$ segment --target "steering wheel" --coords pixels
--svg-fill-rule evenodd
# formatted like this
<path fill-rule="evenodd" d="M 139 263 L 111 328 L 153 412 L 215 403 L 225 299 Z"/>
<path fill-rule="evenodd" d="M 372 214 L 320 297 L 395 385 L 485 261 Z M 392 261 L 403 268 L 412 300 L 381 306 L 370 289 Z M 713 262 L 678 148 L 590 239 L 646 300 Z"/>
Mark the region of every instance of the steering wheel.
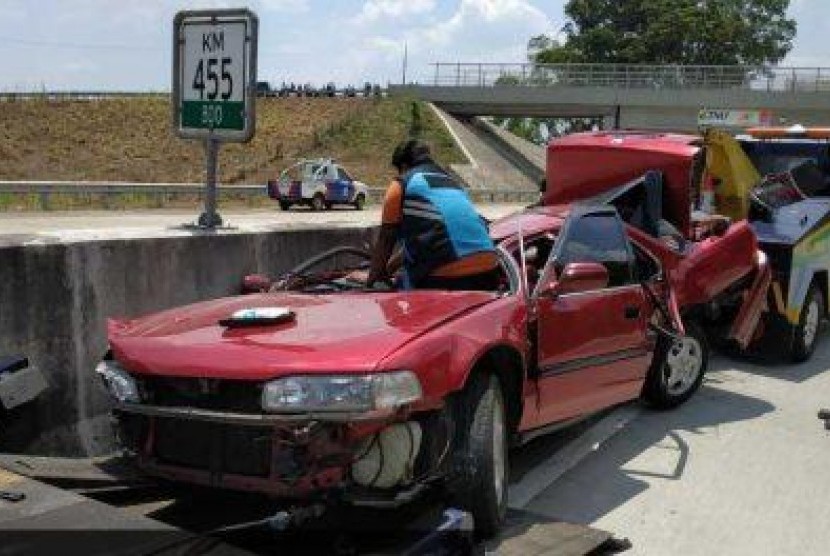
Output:
<path fill-rule="evenodd" d="M 299 264 L 280 276 L 272 285 L 271 291 L 290 290 L 300 289 L 335 280 L 344 276 L 354 270 L 367 267 L 372 254 L 366 250 L 351 246 L 338 246 L 313 257 Z M 346 269 L 338 269 L 322 271 L 318 273 L 311 272 L 313 268 L 343 255 L 350 255 L 364 260 L 356 267 L 350 267 Z M 332 287 L 333 292 L 344 288 Z"/>

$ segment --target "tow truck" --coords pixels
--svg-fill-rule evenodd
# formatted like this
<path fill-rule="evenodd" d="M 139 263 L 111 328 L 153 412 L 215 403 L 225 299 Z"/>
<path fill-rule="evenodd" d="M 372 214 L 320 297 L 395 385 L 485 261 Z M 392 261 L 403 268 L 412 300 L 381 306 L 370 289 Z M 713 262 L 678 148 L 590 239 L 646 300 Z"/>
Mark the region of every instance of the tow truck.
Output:
<path fill-rule="evenodd" d="M 724 232 L 733 220 L 747 220 L 758 239 L 759 246 L 772 269 L 772 279 L 762 302 L 763 317 L 751 336 L 755 342 L 769 332 L 792 360 L 803 361 L 812 356 L 821 319 L 825 317 L 830 257 L 830 243 L 824 239 L 830 232 L 827 216 L 830 212 L 828 201 L 806 198 L 794 182 L 779 175 L 762 180 L 738 142 L 717 129 L 702 137 L 697 135 L 630 131 L 596 132 L 577 134 L 554 140 L 547 146 L 547 184 L 541 203 L 552 205 L 600 196 L 607 202 L 619 207 L 627 202 L 625 187 L 609 195 L 610 185 L 629 183 L 650 172 L 658 174 L 660 183 L 647 197 L 643 205 L 653 224 L 675 229 L 676 241 L 685 242 Z M 748 289 L 738 284 L 721 295 L 683 309 L 683 320 L 699 323 L 718 345 L 735 345 L 732 325 L 746 316 L 740 314 L 741 300 L 750 292 L 758 292 L 757 284 Z M 737 348 L 745 349 L 747 345 L 737 341 Z"/>
<path fill-rule="evenodd" d="M 805 191 L 815 194 L 824 191 L 826 179 L 817 179 L 822 164 L 826 165 L 827 141 L 812 136 L 790 137 L 773 146 L 771 131 L 752 130 L 756 133 L 738 140 L 722 130 L 709 129 L 702 136 L 631 131 L 578 134 L 552 141 L 548 148 L 547 187 L 542 203 L 551 204 L 599 194 L 610 183 L 621 183 L 651 171 L 659 171 L 665 186 L 652 202 L 661 218 L 673 224 L 684 239 L 692 239 L 706 233 L 713 225 L 722 227 L 731 221 L 748 220 L 773 270 L 763 325 L 756 330 L 755 339 L 759 339 L 766 330 L 793 361 L 805 361 L 813 354 L 821 321 L 827 316 L 828 274 L 830 267 L 830 199 L 808 196 Z M 696 317 L 718 322 L 734 316 L 729 308 L 717 303 L 695 308 Z M 799 149 L 812 148 L 814 156 L 793 156 L 785 166 L 768 164 L 781 161 L 768 153 L 794 151 L 797 145 Z M 765 175 L 770 168 L 780 170 Z"/>
<path fill-rule="evenodd" d="M 368 189 L 365 183 L 355 179 L 339 164 L 331 159 L 322 158 L 302 160 L 282 171 L 277 179 L 267 181 L 267 192 L 270 198 L 277 200 L 281 209 L 286 212 L 292 205 L 306 205 L 317 211 L 330 209 L 335 205 L 349 205 L 360 211 L 364 208 L 368 194 Z"/>

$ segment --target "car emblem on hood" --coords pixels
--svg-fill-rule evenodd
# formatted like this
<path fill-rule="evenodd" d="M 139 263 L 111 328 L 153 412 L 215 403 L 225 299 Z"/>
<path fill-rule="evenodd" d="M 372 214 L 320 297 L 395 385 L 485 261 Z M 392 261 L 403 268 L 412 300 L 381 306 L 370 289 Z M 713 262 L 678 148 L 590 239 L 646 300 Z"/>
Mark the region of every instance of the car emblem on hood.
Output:
<path fill-rule="evenodd" d="M 221 326 L 230 327 L 255 326 L 270 324 L 276 324 L 295 320 L 296 314 L 287 307 L 259 307 L 257 308 L 246 308 L 235 311 L 230 317 L 222 319 L 218 322 Z"/>

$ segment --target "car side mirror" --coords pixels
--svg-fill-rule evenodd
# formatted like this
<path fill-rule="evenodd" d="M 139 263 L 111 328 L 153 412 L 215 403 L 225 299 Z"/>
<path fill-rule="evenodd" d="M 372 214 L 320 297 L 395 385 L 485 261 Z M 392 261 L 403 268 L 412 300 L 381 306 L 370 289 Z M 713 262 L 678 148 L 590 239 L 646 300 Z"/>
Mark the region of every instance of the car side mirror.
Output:
<path fill-rule="evenodd" d="M 242 294 L 247 294 L 265 292 L 269 291 L 272 281 L 268 276 L 261 274 L 252 274 L 244 276 L 241 291 Z"/>
<path fill-rule="evenodd" d="M 591 262 L 574 262 L 566 265 L 558 278 L 551 281 L 543 286 L 540 295 L 551 297 L 567 294 L 583 292 L 605 288 L 608 284 L 609 278 L 608 272 L 605 266 L 599 263 Z"/>

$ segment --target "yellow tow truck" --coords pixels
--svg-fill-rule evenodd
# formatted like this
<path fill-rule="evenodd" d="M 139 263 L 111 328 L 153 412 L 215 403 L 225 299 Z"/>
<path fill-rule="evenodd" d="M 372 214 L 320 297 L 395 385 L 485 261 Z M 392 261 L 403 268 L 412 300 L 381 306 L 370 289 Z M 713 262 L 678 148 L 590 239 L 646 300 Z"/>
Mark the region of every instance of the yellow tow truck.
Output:
<path fill-rule="evenodd" d="M 827 301 L 830 295 L 830 128 L 806 128 L 794 126 L 790 128 L 756 128 L 734 137 L 721 129 L 709 129 L 704 132 L 705 168 L 701 189 L 700 208 L 707 212 L 722 214 L 733 219 L 748 219 L 758 237 L 759 244 L 770 260 L 774 273 L 771 300 L 777 310 L 769 313 L 781 317 L 772 323 L 787 342 L 791 357 L 798 361 L 809 358 L 814 348 L 821 322 L 827 317 Z"/>

